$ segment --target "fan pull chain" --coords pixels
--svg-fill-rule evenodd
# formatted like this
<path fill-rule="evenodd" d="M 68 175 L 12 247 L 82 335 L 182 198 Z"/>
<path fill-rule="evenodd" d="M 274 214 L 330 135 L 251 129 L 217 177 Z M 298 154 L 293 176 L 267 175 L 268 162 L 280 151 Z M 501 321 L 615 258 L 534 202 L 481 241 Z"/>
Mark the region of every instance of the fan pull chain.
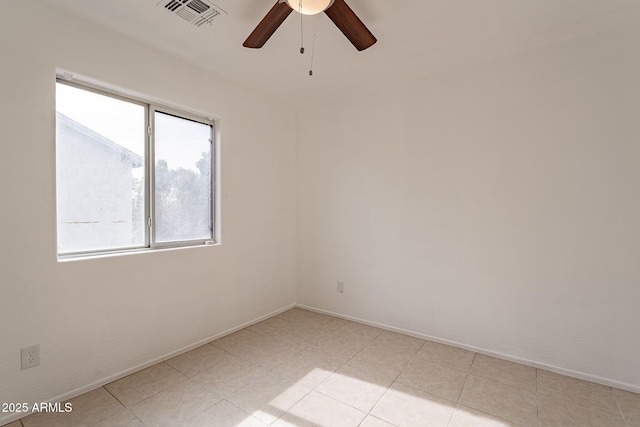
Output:
<path fill-rule="evenodd" d="M 303 28 L 303 15 L 301 11 L 302 9 L 302 0 L 299 0 L 299 12 L 298 10 L 300 17 L 300 27 L 301 41 L 300 54 L 304 54 L 305 51 L 304 46 L 303 33 L 304 35 Z"/>
<path fill-rule="evenodd" d="M 316 39 L 317 27 L 317 20 L 315 16 L 314 18 L 314 28 L 313 39 L 311 57 L 311 61 L 310 65 L 309 76 L 313 76 L 313 66 L 315 50 Z"/>

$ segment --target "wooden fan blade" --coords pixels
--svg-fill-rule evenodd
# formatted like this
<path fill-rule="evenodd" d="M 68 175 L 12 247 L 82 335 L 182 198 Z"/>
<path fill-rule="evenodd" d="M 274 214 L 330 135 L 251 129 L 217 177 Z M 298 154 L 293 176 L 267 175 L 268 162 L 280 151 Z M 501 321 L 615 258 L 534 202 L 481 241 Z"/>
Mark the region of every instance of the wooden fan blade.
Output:
<path fill-rule="evenodd" d="M 359 51 L 366 50 L 378 41 L 375 37 L 356 15 L 350 7 L 346 4 L 344 0 L 335 0 L 333 4 L 325 12 L 326 14 L 342 32 L 356 48 Z"/>
<path fill-rule="evenodd" d="M 282 2 L 278 1 L 261 21 L 245 41 L 242 46 L 249 48 L 261 48 L 274 33 L 289 15 L 293 11 L 286 2 Z"/>

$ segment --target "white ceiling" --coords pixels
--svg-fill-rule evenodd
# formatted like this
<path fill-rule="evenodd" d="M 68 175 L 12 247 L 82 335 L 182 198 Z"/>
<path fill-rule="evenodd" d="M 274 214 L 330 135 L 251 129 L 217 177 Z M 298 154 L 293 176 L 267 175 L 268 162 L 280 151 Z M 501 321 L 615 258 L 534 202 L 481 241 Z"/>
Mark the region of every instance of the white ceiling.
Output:
<path fill-rule="evenodd" d="M 358 52 L 324 14 L 304 18 L 306 55 L 300 55 L 300 15 L 293 13 L 261 50 L 243 48 L 241 44 L 277 0 L 212 0 L 228 13 L 215 19 L 211 26 L 195 27 L 156 4 L 160 0 L 45 0 L 46 2 L 191 62 L 239 84 L 279 98 L 293 105 L 300 106 L 323 102 L 353 92 L 384 85 L 391 81 L 403 81 L 497 57 L 605 30 L 616 26 L 640 23 L 640 0 L 346 0 L 350 6 L 378 39 L 378 43 L 366 51 Z M 317 31 L 313 78 L 308 75 L 314 24 Z"/>

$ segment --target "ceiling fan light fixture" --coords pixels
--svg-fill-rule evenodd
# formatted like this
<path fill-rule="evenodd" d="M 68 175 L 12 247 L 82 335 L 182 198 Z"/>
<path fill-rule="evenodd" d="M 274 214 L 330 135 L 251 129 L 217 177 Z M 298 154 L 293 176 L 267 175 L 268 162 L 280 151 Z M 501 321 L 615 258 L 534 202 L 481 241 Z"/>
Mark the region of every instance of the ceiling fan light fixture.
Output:
<path fill-rule="evenodd" d="M 327 16 L 352 44 L 359 51 L 367 49 L 374 45 L 377 41 L 375 37 L 347 4 L 346 0 L 278 0 L 255 28 L 242 45 L 247 48 L 258 49 L 263 46 L 286 19 L 294 10 L 300 10 L 302 5 L 302 13 L 317 13 L 324 12 Z M 302 36 L 302 18 L 300 23 Z"/>
<path fill-rule="evenodd" d="M 294 11 L 299 12 L 304 15 L 315 15 L 320 13 L 324 11 L 330 7 L 334 0 L 286 0 L 287 3 Z"/>

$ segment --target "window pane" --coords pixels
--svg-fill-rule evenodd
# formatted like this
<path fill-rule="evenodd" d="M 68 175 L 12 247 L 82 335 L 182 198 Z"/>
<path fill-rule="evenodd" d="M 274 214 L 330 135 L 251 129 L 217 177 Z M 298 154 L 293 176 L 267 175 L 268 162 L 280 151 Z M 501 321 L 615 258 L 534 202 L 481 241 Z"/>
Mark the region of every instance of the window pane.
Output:
<path fill-rule="evenodd" d="M 154 118 L 155 158 L 155 241 L 159 243 L 176 241 L 205 240 L 212 238 L 211 146 L 212 126 L 163 113 L 155 112 Z"/>
<path fill-rule="evenodd" d="M 94 251 L 145 246 L 145 188 L 144 184 L 145 132 L 145 107 L 64 84 L 56 83 L 56 168 L 58 253 Z"/>

